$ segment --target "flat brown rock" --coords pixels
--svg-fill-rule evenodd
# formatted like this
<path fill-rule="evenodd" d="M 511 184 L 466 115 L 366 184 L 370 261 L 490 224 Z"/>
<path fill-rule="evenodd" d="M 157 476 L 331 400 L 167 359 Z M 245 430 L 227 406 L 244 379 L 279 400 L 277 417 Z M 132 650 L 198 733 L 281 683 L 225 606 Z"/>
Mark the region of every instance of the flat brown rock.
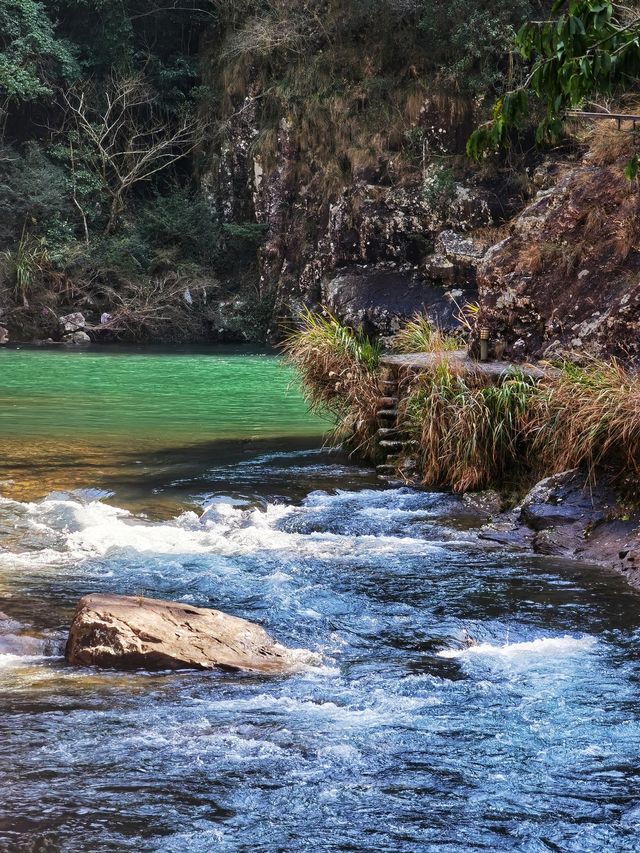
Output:
<path fill-rule="evenodd" d="M 215 668 L 270 673 L 288 673 L 319 662 L 318 656 L 306 650 L 286 648 L 273 640 L 261 627 L 250 622 L 212 609 L 196 607 L 182 603 L 132 596 L 94 594 L 83 597 L 78 603 L 69 634 L 65 654 L 69 663 L 119 669 L 138 669 L 157 670 L 186 668 L 204 670 Z"/>

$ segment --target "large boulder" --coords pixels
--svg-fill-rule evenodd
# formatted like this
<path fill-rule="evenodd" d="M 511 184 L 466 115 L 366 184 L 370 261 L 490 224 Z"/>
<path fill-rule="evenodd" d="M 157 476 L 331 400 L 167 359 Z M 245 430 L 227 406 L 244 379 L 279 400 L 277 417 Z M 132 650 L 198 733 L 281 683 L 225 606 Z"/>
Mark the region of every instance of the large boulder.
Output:
<path fill-rule="evenodd" d="M 390 336 L 397 332 L 402 325 L 416 313 L 427 314 L 438 327 L 445 329 L 455 328 L 460 324 L 456 317 L 458 306 L 473 298 L 475 291 L 471 288 L 447 289 L 440 285 L 435 285 L 416 272 L 403 270 L 371 268 L 353 266 L 340 270 L 336 276 L 323 284 L 321 301 L 342 322 L 354 328 L 362 328 L 365 333 L 372 335 Z"/>
<path fill-rule="evenodd" d="M 83 597 L 78 603 L 69 633 L 65 654 L 69 663 L 128 670 L 135 669 L 159 670 L 188 668 L 202 670 L 219 669 L 274 673 L 288 673 L 319 661 L 318 656 L 306 650 L 286 648 L 273 640 L 262 628 L 248 621 L 212 609 L 196 607 L 187 604 L 141 597 L 104 594 L 93 594 Z"/>

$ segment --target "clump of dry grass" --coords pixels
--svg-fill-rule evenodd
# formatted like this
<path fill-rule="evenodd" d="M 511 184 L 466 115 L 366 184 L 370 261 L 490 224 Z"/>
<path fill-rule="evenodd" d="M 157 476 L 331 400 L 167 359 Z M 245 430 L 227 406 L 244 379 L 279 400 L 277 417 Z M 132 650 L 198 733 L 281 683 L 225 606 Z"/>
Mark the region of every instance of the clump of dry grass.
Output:
<path fill-rule="evenodd" d="M 416 313 L 410 321 L 398 332 L 391 339 L 391 349 L 398 353 L 404 353 L 452 351 L 461 348 L 460 338 L 452 334 L 447 334 L 437 328 L 427 316 Z"/>
<path fill-rule="evenodd" d="M 593 165 L 604 166 L 613 164 L 623 159 L 631 159 L 638 150 L 638 133 L 632 128 L 632 122 L 623 122 L 620 130 L 614 120 L 598 120 L 593 122 L 588 135 L 588 148 L 589 160 Z"/>
<path fill-rule="evenodd" d="M 463 375 L 444 360 L 422 376 L 404 406 L 403 420 L 406 426 L 419 442 L 419 461 L 423 484 L 430 487 L 449 487 L 459 492 L 483 488 L 500 480 L 508 469 L 520 462 L 520 440 L 530 416 L 530 411 L 536 392 L 535 384 L 517 371 L 506 375 L 498 385 L 489 384 L 486 379 L 477 375 Z"/>
<path fill-rule="evenodd" d="M 640 375 L 636 372 L 627 372 L 617 361 L 593 361 L 585 367 L 565 363 L 558 378 L 542 386 L 538 396 L 536 413 L 528 427 L 532 455 L 539 458 L 539 473 L 552 473 L 577 467 L 586 468 L 590 481 L 595 482 L 597 468 L 604 464 L 612 465 L 623 476 L 640 477 Z"/>
<path fill-rule="evenodd" d="M 298 372 L 305 396 L 312 410 L 328 411 L 334 418 L 336 425 L 332 438 L 336 442 L 344 442 L 357 450 L 366 450 L 376 430 L 377 400 L 379 396 L 377 371 L 380 353 L 379 346 L 360 332 L 344 326 L 328 310 L 320 313 L 305 309 L 300 316 L 298 327 L 290 333 L 283 345 L 286 358 Z"/>

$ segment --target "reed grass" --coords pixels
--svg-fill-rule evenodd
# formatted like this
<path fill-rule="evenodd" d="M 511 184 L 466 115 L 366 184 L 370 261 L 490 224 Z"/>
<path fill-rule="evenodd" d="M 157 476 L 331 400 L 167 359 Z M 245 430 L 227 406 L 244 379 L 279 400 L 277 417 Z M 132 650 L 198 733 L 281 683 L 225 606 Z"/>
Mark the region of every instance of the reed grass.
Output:
<path fill-rule="evenodd" d="M 300 314 L 297 327 L 289 334 L 283 345 L 284 355 L 297 371 L 306 400 L 312 410 L 330 413 L 336 423 L 331 439 L 335 443 L 345 443 L 363 452 L 369 447 L 376 429 L 377 400 L 379 396 L 377 373 L 381 347 L 361 332 L 342 325 L 329 311 L 313 312 L 305 308 Z"/>
<path fill-rule="evenodd" d="M 423 484 L 430 487 L 447 487 L 459 492 L 481 489 L 500 481 L 506 474 L 523 464 L 520 453 L 523 435 L 530 416 L 530 409 L 536 394 L 536 385 L 519 371 L 506 374 L 498 385 L 489 384 L 485 378 L 472 374 L 463 375 L 445 360 L 422 375 L 406 402 L 403 413 L 406 428 L 419 442 L 419 466 Z"/>
<path fill-rule="evenodd" d="M 423 486 L 465 492 L 516 481 L 526 486 L 545 476 L 576 468 L 585 470 L 585 481 L 595 482 L 601 468 L 633 486 L 640 482 L 640 374 L 614 361 L 593 359 L 581 366 L 567 362 L 541 380 L 535 381 L 516 368 L 505 372 L 497 382 L 479 373 L 461 369 L 442 348 L 442 358 L 428 370 L 408 380 L 402 390 L 397 426 L 417 442 L 418 468 Z M 335 441 L 345 441 L 367 453 L 373 454 L 379 393 L 378 387 L 380 350 L 377 345 L 359 332 L 345 327 L 332 315 L 304 311 L 299 326 L 285 342 L 285 354 L 298 371 L 310 407 L 331 412 L 336 419 Z M 432 328 L 414 318 L 406 339 L 419 340 L 422 351 Z"/>
<path fill-rule="evenodd" d="M 537 400 L 537 410 L 528 427 L 528 439 L 531 446 L 531 454 L 539 458 L 539 470 L 552 473 L 577 467 L 585 468 L 591 483 L 596 481 L 598 468 L 604 465 L 611 467 L 622 476 L 640 477 L 640 374 L 636 371 L 627 371 L 616 360 L 608 361 L 592 359 L 585 367 L 565 362 L 556 380 L 541 387 Z"/>
<path fill-rule="evenodd" d="M 391 338 L 391 349 L 397 353 L 405 353 L 451 351 L 461 348 L 461 340 L 455 335 L 445 333 L 436 327 L 428 317 L 422 314 L 416 313 L 408 323 Z"/>

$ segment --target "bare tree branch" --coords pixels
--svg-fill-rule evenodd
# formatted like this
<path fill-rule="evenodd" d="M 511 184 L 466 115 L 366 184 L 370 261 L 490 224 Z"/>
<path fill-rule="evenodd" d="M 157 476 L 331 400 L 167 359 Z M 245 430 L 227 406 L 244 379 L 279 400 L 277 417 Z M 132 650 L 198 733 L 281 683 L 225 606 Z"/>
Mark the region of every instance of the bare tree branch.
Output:
<path fill-rule="evenodd" d="M 196 123 L 193 117 L 187 115 L 172 124 L 158 107 L 157 98 L 142 76 L 122 77 L 114 75 L 110 80 L 101 104 L 96 90 L 71 90 L 63 93 L 63 97 L 74 120 L 79 137 L 92 149 L 97 160 L 97 168 L 111 201 L 107 232 L 114 230 L 123 211 L 126 197 L 133 187 L 172 165 L 192 151 L 196 144 Z"/>

